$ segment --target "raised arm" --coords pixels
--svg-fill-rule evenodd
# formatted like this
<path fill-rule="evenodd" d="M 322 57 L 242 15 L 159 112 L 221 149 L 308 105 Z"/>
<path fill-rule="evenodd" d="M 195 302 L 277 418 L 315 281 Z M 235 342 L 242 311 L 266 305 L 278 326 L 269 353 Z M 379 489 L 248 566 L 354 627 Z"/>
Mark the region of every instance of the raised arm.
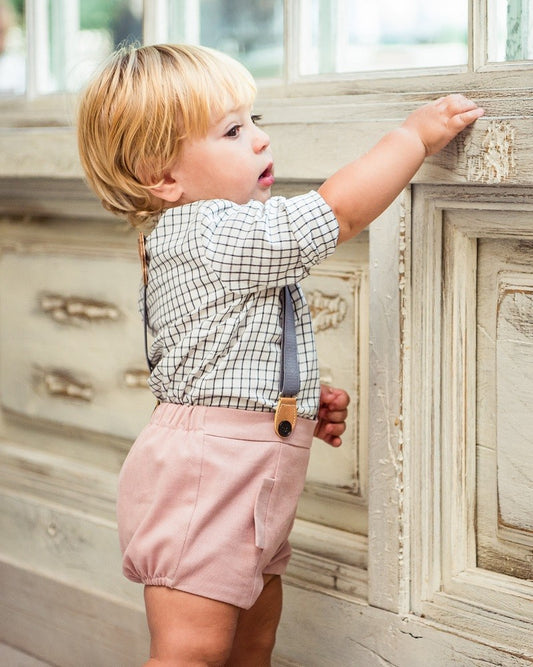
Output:
<path fill-rule="evenodd" d="M 385 135 L 369 152 L 342 168 L 325 181 L 318 191 L 333 209 L 339 223 L 339 243 L 356 235 L 385 210 L 414 176 L 426 157 L 439 151 L 445 146 L 461 131 L 481 116 L 485 112 L 472 101 L 459 94 L 454 94 L 439 99 L 423 106 L 411 113 L 401 126 Z"/>

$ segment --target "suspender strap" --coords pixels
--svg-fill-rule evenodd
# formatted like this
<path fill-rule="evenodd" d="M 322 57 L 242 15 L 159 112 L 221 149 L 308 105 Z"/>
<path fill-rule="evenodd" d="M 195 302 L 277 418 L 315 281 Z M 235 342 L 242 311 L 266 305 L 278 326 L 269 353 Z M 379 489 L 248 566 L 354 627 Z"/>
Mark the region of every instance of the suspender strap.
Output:
<path fill-rule="evenodd" d="M 144 346 L 145 356 L 150 373 L 152 372 L 154 367 L 150 359 L 148 351 L 148 339 L 147 335 L 148 325 L 147 296 L 148 273 L 145 242 L 145 238 L 143 233 L 139 231 L 138 240 L 138 248 L 142 271 L 143 287 L 143 309 L 144 331 Z"/>
<path fill-rule="evenodd" d="M 285 286 L 281 292 L 282 314 L 282 349 L 280 383 L 280 395 L 275 414 L 274 427 L 277 434 L 282 437 L 288 437 L 292 432 L 296 424 L 297 415 L 296 398 L 300 388 L 300 381 L 294 313 L 294 307 L 289 286 Z"/>
<path fill-rule="evenodd" d="M 282 351 L 281 364 L 280 387 L 280 395 L 286 397 L 293 397 L 297 395 L 300 389 L 300 381 L 295 324 L 294 307 L 292 297 L 289 286 L 285 286 L 281 292 L 282 312 Z"/>

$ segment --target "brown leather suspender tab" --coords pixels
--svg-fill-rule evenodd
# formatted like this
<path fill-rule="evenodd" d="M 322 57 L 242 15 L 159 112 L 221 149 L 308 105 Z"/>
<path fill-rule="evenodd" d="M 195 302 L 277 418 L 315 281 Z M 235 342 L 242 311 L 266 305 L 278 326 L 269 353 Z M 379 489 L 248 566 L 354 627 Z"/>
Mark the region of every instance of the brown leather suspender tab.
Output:
<path fill-rule="evenodd" d="M 281 437 L 288 437 L 293 431 L 295 427 L 297 418 L 297 414 L 296 397 L 288 397 L 280 396 L 275 412 L 274 427 L 277 434 Z"/>

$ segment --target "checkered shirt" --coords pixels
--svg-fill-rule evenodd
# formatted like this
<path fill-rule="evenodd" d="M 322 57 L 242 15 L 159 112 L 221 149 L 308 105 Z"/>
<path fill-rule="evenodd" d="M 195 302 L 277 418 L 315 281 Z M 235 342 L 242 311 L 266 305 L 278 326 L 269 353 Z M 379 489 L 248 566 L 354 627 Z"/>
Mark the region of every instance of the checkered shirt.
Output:
<path fill-rule="evenodd" d="M 280 290 L 285 285 L 292 285 L 301 383 L 297 402 L 299 416 L 315 418 L 318 408 L 320 383 L 316 350 L 310 312 L 298 282 L 308 275 L 310 269 L 334 251 L 338 236 L 338 224 L 331 209 L 316 191 L 291 198 L 273 197 L 263 204 L 254 200 L 243 206 L 224 200 L 201 201 L 166 210 L 147 239 L 148 275 L 147 307 L 149 328 L 154 337 L 149 355 L 155 367 L 148 381 L 153 392 L 160 401 L 192 405 L 197 404 L 260 411 L 274 410 L 278 399 L 281 357 L 281 327 Z"/>

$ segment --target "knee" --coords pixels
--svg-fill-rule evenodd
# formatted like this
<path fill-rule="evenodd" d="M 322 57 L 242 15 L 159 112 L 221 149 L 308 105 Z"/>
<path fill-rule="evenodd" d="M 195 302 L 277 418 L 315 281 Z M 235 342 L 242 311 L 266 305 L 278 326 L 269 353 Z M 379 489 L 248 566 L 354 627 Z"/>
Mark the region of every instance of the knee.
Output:
<path fill-rule="evenodd" d="M 174 667 L 185 664 L 196 665 L 204 667 L 221 667 L 227 664 L 233 644 L 225 637 L 213 633 L 209 636 L 190 636 L 186 638 L 182 636 L 176 637 L 168 636 L 165 641 L 152 642 L 151 649 L 151 661 L 146 665 L 162 667 Z"/>
<path fill-rule="evenodd" d="M 145 596 L 148 624 L 151 637 L 151 647 L 150 654 L 153 661 L 151 667 L 175 667 L 179 665 L 194 665 L 206 667 L 217 667 L 226 663 L 231 651 L 238 618 L 238 609 L 230 605 L 173 589 L 153 586 L 145 588 Z"/>
<path fill-rule="evenodd" d="M 200 664 L 204 664 L 208 667 L 221 667 L 226 665 L 231 653 L 232 647 L 232 643 L 225 638 L 219 638 L 218 640 L 212 636 L 210 640 L 204 641 L 196 647 L 195 654 L 200 660 Z"/>

